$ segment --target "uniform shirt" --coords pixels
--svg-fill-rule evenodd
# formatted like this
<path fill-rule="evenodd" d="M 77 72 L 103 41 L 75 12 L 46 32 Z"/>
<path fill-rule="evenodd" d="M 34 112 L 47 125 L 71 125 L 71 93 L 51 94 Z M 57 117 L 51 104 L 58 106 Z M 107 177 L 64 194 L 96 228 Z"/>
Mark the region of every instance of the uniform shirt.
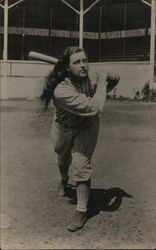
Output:
<path fill-rule="evenodd" d="M 55 117 L 55 121 L 67 127 L 72 128 L 79 128 L 83 127 L 84 128 L 90 125 L 92 120 L 96 117 L 99 109 L 97 100 L 94 97 L 94 92 L 92 89 L 89 81 L 84 81 L 84 83 L 80 85 L 77 85 L 70 80 L 69 78 L 65 78 L 65 80 L 56 86 L 58 87 L 55 88 L 54 95 Z"/>

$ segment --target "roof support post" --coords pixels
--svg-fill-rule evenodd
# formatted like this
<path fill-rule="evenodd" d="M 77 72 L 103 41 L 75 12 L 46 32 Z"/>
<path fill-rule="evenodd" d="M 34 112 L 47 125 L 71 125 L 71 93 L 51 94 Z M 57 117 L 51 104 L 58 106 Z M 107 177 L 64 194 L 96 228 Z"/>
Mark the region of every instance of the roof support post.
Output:
<path fill-rule="evenodd" d="M 4 68 L 3 78 L 1 84 L 1 97 L 5 99 L 9 98 L 8 97 L 8 93 L 7 78 L 7 67 L 8 51 L 8 0 L 5 0 L 4 5 L 4 37 L 3 52 Z"/>
<path fill-rule="evenodd" d="M 151 9 L 151 33 L 150 38 L 151 36 L 150 43 L 150 87 L 152 88 L 154 81 L 154 74 L 155 58 L 155 39 L 156 31 L 155 33 L 156 25 L 156 0 L 152 0 Z"/>
<path fill-rule="evenodd" d="M 9 6 L 8 4 L 8 0 L 4 0 L 4 5 L 0 4 L 0 8 L 1 6 L 4 10 L 4 36 L 3 53 L 4 69 L 4 75 L 3 80 L 1 84 L 1 96 L 5 99 L 9 98 L 8 97 L 8 93 L 7 78 L 7 68 L 8 52 L 8 15 L 9 9 L 13 7 L 19 3 L 23 1 L 24 0 L 20 0 L 13 4 Z"/>
<path fill-rule="evenodd" d="M 151 7 L 151 4 L 148 2 L 144 0 L 141 0 L 142 2 Z"/>
<path fill-rule="evenodd" d="M 80 7 L 79 22 L 79 47 L 82 48 L 83 46 L 83 14 L 84 16 L 83 11 L 83 0 L 80 0 Z"/>
<path fill-rule="evenodd" d="M 8 0 L 5 0 L 4 7 L 4 40 L 3 55 L 3 60 L 6 61 L 7 61 L 8 55 Z"/>
<path fill-rule="evenodd" d="M 61 0 L 61 1 L 74 11 L 78 14 L 79 14 L 79 47 L 81 47 L 82 49 L 83 45 L 83 32 L 84 14 L 85 14 L 96 4 L 100 1 L 102 0 L 97 0 L 92 4 L 85 10 L 84 11 L 83 2 L 85 0 L 80 0 L 80 11 L 76 10 L 72 5 L 67 2 L 65 1 L 67 0 Z"/>

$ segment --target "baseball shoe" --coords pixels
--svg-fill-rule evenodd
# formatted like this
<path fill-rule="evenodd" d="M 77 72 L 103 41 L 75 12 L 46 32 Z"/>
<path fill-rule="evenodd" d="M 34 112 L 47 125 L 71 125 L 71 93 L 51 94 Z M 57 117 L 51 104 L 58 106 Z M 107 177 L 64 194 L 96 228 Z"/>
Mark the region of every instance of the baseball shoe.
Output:
<path fill-rule="evenodd" d="M 84 226 L 85 223 L 87 218 L 86 216 L 86 212 L 76 211 L 73 217 L 71 222 L 67 227 L 68 231 L 72 232 L 76 231 L 80 229 Z"/>
<path fill-rule="evenodd" d="M 69 180 L 64 180 L 62 178 L 58 185 L 58 196 L 62 197 L 66 195 L 66 189 L 68 181 Z"/>

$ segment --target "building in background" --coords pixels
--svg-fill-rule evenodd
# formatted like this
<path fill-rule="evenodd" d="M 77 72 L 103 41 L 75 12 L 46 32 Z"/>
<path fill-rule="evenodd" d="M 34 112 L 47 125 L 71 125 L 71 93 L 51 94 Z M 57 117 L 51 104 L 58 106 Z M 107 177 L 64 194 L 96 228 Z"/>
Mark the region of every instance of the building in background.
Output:
<path fill-rule="evenodd" d="M 84 40 L 83 45 L 89 56 L 89 61 L 93 62 L 97 61 L 101 62 L 110 61 L 149 61 L 150 51 L 150 27 L 151 9 L 139 0 L 102 0 L 84 15 Z M 79 15 L 67 6 L 60 0 L 24 0 L 20 4 L 9 10 L 8 37 L 8 59 L 21 60 L 28 60 L 28 53 L 33 50 L 56 57 L 58 57 L 63 49 L 70 45 L 79 45 Z M 4 30 L 3 25 L 4 13 L 2 7 L 0 10 L 0 60 L 3 56 L 3 40 Z M 80 10 L 79 1 L 71 0 L 67 0 L 74 8 Z M 84 7 L 85 9 L 92 4 L 95 0 L 84 0 Z"/>

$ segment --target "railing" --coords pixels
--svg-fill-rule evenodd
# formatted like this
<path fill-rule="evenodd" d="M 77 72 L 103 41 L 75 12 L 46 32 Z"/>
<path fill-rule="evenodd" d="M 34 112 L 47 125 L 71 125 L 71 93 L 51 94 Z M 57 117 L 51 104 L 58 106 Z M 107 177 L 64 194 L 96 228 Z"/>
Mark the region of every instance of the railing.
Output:
<path fill-rule="evenodd" d="M 124 54 L 123 50 L 113 51 L 112 50 L 108 51 L 108 50 L 103 54 L 101 54 L 101 61 L 149 61 L 150 59 L 150 53 L 149 48 L 144 48 L 146 49 L 127 49 Z M 155 59 L 156 57 L 156 51 L 155 53 Z"/>

